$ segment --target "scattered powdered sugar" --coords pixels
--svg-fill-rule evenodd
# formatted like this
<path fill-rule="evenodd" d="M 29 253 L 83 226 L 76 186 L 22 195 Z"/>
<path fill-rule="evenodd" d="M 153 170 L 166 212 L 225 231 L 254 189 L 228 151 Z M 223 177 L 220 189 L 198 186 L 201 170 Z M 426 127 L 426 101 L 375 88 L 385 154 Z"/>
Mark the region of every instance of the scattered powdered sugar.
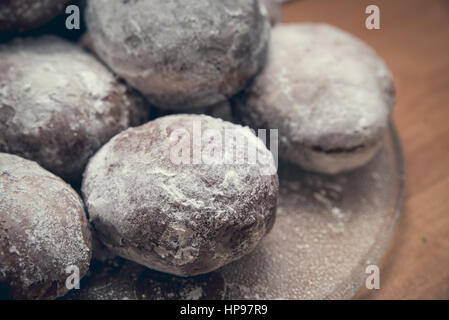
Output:
<path fill-rule="evenodd" d="M 68 290 L 65 286 L 66 268 L 70 266 L 75 266 L 79 268 L 81 277 L 87 272 L 91 255 L 91 244 L 89 228 L 86 219 L 82 201 L 74 190 L 59 178 L 48 172 L 35 163 L 12 155 L 0 153 L 0 236 L 2 243 L 0 254 L 0 280 L 9 284 L 18 297 L 41 298 L 46 298 L 61 296 Z M 54 282 L 58 282 L 55 291 L 49 293 L 46 291 L 54 286 Z"/>
<path fill-rule="evenodd" d="M 280 193 L 276 224 L 271 232 L 262 242 L 253 253 L 220 269 L 226 284 L 226 298 L 231 299 L 343 299 L 351 298 L 364 283 L 367 276 L 365 269 L 367 262 L 376 264 L 385 251 L 399 213 L 397 205 L 402 196 L 401 167 L 391 141 L 388 137 L 383 149 L 367 166 L 348 173 L 332 176 L 315 174 L 303 171 L 291 164 L 282 163 L 280 167 Z"/>
<path fill-rule="evenodd" d="M 116 258 L 105 263 L 93 265 L 91 274 L 84 278 L 83 285 L 80 290 L 71 291 L 64 299 L 115 300 L 126 300 L 130 299 L 151 300 L 212 300 L 223 299 L 225 295 L 225 288 L 222 276 L 217 272 L 213 272 L 200 276 L 184 278 L 170 275 L 147 269 L 130 261 L 126 261 L 120 258 Z"/>

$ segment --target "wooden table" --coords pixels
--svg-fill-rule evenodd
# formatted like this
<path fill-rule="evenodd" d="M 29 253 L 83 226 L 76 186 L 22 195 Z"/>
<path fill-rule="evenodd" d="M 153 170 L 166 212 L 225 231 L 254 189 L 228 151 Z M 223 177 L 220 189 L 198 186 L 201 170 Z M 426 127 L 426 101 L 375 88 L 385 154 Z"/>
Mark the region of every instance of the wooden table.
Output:
<path fill-rule="evenodd" d="M 366 41 L 384 58 L 394 75 L 397 92 L 397 102 L 394 114 L 394 121 L 401 137 L 406 162 L 407 186 L 405 207 L 388 252 L 384 257 L 380 265 L 381 288 L 377 290 L 360 289 L 356 299 L 449 299 L 449 0 L 395 0 L 373 1 L 347 0 L 300 0 L 285 4 L 283 8 L 283 22 L 326 22 L 345 30 Z M 365 8 L 372 3 L 380 7 L 380 30 L 366 30 L 365 25 Z"/>

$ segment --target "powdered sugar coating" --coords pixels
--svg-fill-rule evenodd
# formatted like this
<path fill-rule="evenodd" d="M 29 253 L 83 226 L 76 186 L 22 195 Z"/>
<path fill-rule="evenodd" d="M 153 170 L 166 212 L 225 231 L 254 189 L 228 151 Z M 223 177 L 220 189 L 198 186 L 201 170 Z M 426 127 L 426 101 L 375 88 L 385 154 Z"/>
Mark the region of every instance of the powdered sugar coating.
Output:
<path fill-rule="evenodd" d="M 226 1 L 194 0 L 177 1 L 173 0 L 155 0 L 121 1 L 96 0 L 88 2 L 86 18 L 90 40 L 94 51 L 113 70 L 135 88 L 144 94 L 152 104 L 162 109 L 177 110 L 206 107 L 223 101 L 240 91 L 247 83 L 264 65 L 270 29 L 267 17 L 261 13 L 257 0 L 230 0 Z"/>
<path fill-rule="evenodd" d="M 80 48 L 61 39 L 49 36 L 32 39 L 16 40 L 0 47 L 0 151 L 17 154 L 38 162 L 47 169 L 68 180 L 81 180 L 81 174 L 88 159 L 98 148 L 116 134 L 132 125 L 137 125 L 147 118 L 147 112 L 144 108 L 143 100 L 128 92 L 126 87 L 118 82 L 110 72 L 92 56 L 86 53 Z"/>
<path fill-rule="evenodd" d="M 246 128 L 203 115 L 177 115 L 160 118 L 141 127 L 130 129 L 116 136 L 91 159 L 84 175 L 82 190 L 92 223 L 96 229 L 98 237 L 113 253 L 156 270 L 183 276 L 188 276 L 209 272 L 252 251 L 274 224 L 278 186 L 277 174 L 262 175 L 259 164 L 245 163 L 244 154 L 237 153 L 237 158 L 243 160 L 243 164 L 175 164 L 169 159 L 170 150 L 177 142 L 170 139 L 172 132 L 180 127 L 192 132 L 193 121 L 200 121 L 202 132 L 213 127 L 221 131 L 228 129 L 236 130 L 237 134 L 246 138 L 246 142 L 271 158 L 270 166 L 274 166 L 273 158 L 261 141 Z M 236 151 L 235 141 L 225 145 L 223 152 L 227 157 Z M 210 144 L 210 140 L 204 140 L 203 148 Z"/>
<path fill-rule="evenodd" d="M 29 30 L 40 26 L 48 22 L 59 14 L 63 13 L 65 6 L 72 2 L 69 0 L 32 0 L 34 1 L 26 0 L 2 0 L 0 3 L 0 32 L 20 32 Z"/>
<path fill-rule="evenodd" d="M 280 156 L 307 169 L 328 173 L 335 173 L 362 165 L 371 159 L 379 149 L 394 105 L 394 88 L 391 74 L 383 62 L 370 47 L 347 33 L 325 24 L 281 24 L 273 28 L 268 63 L 262 74 L 258 76 L 253 85 L 241 96 L 236 100 L 237 109 L 244 123 L 257 127 L 279 128 L 280 140 Z"/>
<path fill-rule="evenodd" d="M 91 236 L 82 201 L 78 195 L 70 186 L 54 175 L 40 167 L 37 163 L 12 155 L 0 153 L 0 296 L 4 298 L 29 299 L 50 299 L 64 295 L 68 290 L 65 285 L 65 281 L 70 274 L 65 273 L 68 266 L 78 266 L 81 278 L 88 270 L 91 256 Z"/>

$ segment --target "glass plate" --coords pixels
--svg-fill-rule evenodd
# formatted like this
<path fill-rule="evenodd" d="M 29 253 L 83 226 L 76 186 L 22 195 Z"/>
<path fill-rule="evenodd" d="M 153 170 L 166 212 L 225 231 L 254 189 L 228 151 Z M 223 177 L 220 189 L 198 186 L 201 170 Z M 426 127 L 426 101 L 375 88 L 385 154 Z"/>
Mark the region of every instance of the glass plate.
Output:
<path fill-rule="evenodd" d="M 395 130 L 392 125 L 382 150 L 367 166 L 348 173 L 330 176 L 306 172 L 291 164 L 281 163 L 279 171 L 280 181 L 280 194 L 276 223 L 272 231 L 251 254 L 212 273 L 192 278 L 181 278 L 149 270 L 134 263 L 118 258 L 103 263 L 94 261 L 89 275 L 83 279 L 80 290 L 75 290 L 66 295 L 67 299 L 280 299 L 350 299 L 364 285 L 369 274 L 365 273 L 367 266 L 377 264 L 385 252 L 402 208 L 405 184 L 404 164 L 400 143 Z"/>

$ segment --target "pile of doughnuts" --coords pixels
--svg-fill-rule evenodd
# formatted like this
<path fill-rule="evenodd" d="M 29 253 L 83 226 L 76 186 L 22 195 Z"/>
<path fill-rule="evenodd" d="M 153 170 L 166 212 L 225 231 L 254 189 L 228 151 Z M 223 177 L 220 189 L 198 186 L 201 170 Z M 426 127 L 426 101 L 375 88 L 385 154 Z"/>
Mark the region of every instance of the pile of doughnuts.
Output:
<path fill-rule="evenodd" d="M 114 254 L 154 270 L 184 277 L 208 273 L 250 253 L 271 230 L 275 222 L 279 183 L 276 171 L 277 157 L 255 133 L 257 129 L 279 129 L 279 157 L 304 169 L 326 174 L 335 174 L 365 165 L 380 151 L 394 103 L 394 88 L 390 72 L 373 50 L 349 34 L 325 24 L 280 24 L 280 7 L 275 0 L 184 0 L 182 6 L 175 0 L 147 0 L 133 1 L 87 0 L 81 11 L 88 31 L 76 42 L 46 34 L 29 36 L 25 31 L 38 27 L 62 13 L 69 1 L 3 1 L 0 5 L 0 32 L 14 33 L 14 38 L 0 44 L 0 299 L 54 299 L 64 295 L 89 271 L 90 259 Z M 258 161 L 253 161 L 249 150 L 254 150 Z"/>

